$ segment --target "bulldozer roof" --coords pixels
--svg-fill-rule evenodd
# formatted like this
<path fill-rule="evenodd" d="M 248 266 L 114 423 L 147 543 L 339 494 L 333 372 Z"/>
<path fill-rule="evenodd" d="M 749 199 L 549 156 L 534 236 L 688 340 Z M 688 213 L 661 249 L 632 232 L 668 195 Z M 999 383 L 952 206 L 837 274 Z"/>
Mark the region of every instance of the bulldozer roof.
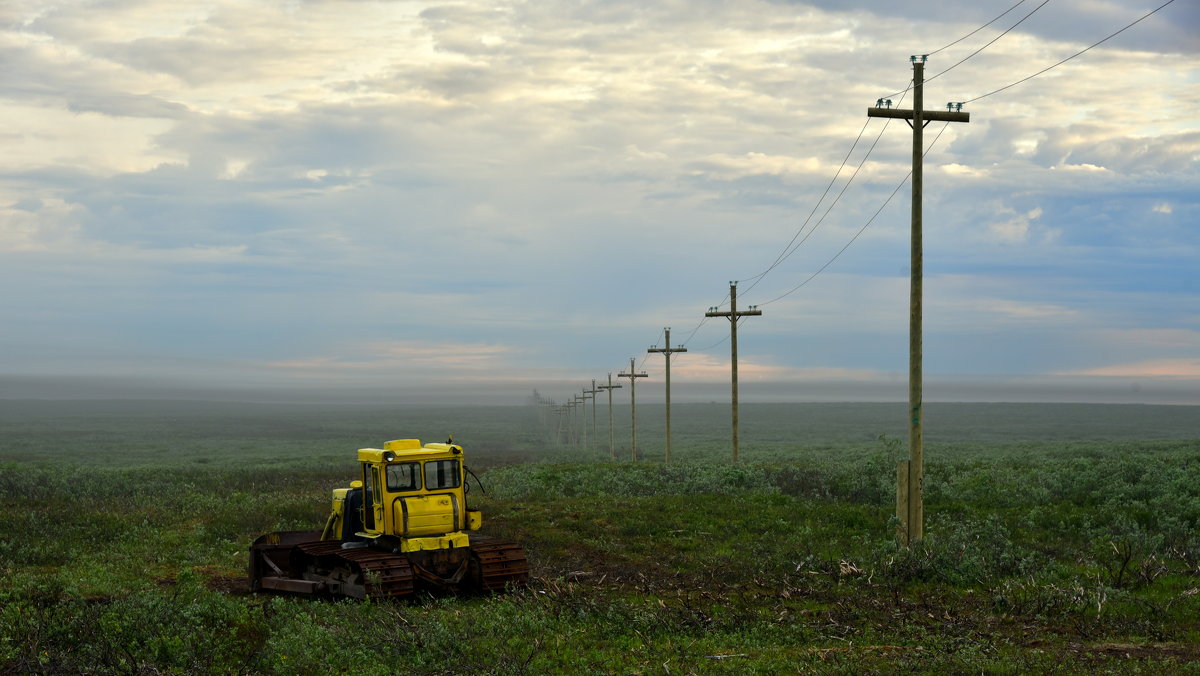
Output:
<path fill-rule="evenodd" d="M 462 453 L 462 448 L 456 444 L 438 443 L 422 444 L 418 439 L 404 439 L 385 442 L 383 449 L 364 448 L 358 450 L 358 461 L 363 462 L 389 462 L 398 458 L 428 457 L 445 454 L 457 455 Z"/>

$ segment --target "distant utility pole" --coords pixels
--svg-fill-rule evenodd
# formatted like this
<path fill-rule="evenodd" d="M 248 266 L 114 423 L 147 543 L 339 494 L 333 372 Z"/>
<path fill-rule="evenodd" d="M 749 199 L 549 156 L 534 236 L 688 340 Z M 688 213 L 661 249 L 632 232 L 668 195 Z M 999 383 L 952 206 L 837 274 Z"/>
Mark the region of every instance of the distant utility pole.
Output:
<path fill-rule="evenodd" d="M 672 353 L 678 353 L 687 352 L 687 349 L 681 346 L 674 348 L 670 348 L 670 327 L 665 327 L 665 348 L 650 347 L 646 352 L 650 353 L 663 353 L 665 358 L 666 402 L 666 433 L 665 462 L 669 463 L 671 459 L 671 385 L 670 366 Z"/>
<path fill-rule="evenodd" d="M 569 446 L 573 445 L 573 406 L 572 402 L 569 398 L 565 398 L 562 405 L 563 409 L 564 425 L 564 445 Z"/>
<path fill-rule="evenodd" d="M 600 390 L 596 385 L 596 380 L 592 378 L 592 388 L 589 390 L 583 390 L 585 394 L 591 395 L 592 405 L 592 416 L 593 420 L 592 437 L 592 443 L 589 449 L 593 451 L 598 433 L 596 422 L 596 396 Z"/>
<path fill-rule="evenodd" d="M 631 456 L 633 461 L 637 462 L 636 429 L 636 379 L 648 377 L 645 372 L 639 373 L 635 373 L 635 362 L 634 358 L 630 358 L 630 368 L 628 373 L 619 373 L 617 377 L 629 377 L 631 384 Z"/>
<path fill-rule="evenodd" d="M 561 445 L 563 441 L 564 423 L 565 415 L 568 411 L 566 404 L 555 406 L 554 410 L 556 414 L 556 419 L 557 423 L 556 427 L 555 440 L 556 444 Z"/>
<path fill-rule="evenodd" d="M 910 320 L 909 333 L 910 356 L 909 393 L 910 418 L 909 435 L 910 460 L 898 468 L 897 515 L 900 521 L 899 539 L 906 544 L 921 540 L 923 536 L 923 426 L 922 403 L 922 307 L 923 247 L 922 243 L 923 129 L 930 121 L 969 122 L 969 113 L 961 112 L 962 103 L 947 103 L 947 111 L 923 110 L 923 70 L 928 55 L 910 56 L 913 68 L 914 109 L 891 109 L 891 100 L 878 100 L 875 107 L 867 110 L 868 117 L 904 119 L 913 130 L 912 165 Z M 903 499 L 904 487 L 907 486 L 907 500 Z"/>
<path fill-rule="evenodd" d="M 574 414 L 575 402 L 572 400 L 565 400 L 564 405 L 566 416 L 566 444 L 572 447 L 574 446 Z"/>
<path fill-rule="evenodd" d="M 581 413 L 582 443 L 584 449 L 589 449 L 586 422 L 586 415 L 587 401 L 593 399 L 593 397 L 585 387 L 580 398 L 583 407 Z"/>
<path fill-rule="evenodd" d="M 754 306 L 750 306 L 750 310 L 738 312 L 736 308 L 736 281 L 730 281 L 730 311 L 722 312 L 713 307 L 704 315 L 708 317 L 728 317 L 731 323 L 732 397 L 732 460 L 737 463 L 739 452 L 739 416 L 738 393 L 737 340 L 737 328 L 739 318 L 747 316 L 759 316 L 763 313 Z"/>
<path fill-rule="evenodd" d="M 581 404 L 580 395 L 574 395 L 570 403 L 572 411 L 572 446 L 578 448 L 580 438 L 579 423 L 577 411 Z"/>
<path fill-rule="evenodd" d="M 608 384 L 599 386 L 597 389 L 607 390 L 608 396 L 608 408 L 610 447 L 610 455 L 614 461 L 616 457 L 613 433 L 613 420 L 612 389 L 619 389 L 623 386 L 619 384 L 614 385 L 612 382 L 612 374 L 608 373 Z"/>

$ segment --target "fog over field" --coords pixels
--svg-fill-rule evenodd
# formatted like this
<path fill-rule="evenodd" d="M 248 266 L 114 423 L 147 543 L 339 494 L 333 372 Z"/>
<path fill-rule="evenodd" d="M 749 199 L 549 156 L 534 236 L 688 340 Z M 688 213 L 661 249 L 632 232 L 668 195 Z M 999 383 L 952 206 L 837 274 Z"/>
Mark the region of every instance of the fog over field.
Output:
<path fill-rule="evenodd" d="M 411 405 L 446 404 L 515 406 L 524 403 L 535 390 L 548 399 L 567 400 L 592 381 L 464 382 L 405 382 L 402 378 L 387 386 L 338 388 L 311 386 L 289 388 L 258 386 L 233 387 L 227 384 L 126 378 L 0 377 L 0 400 L 154 399 L 229 402 L 275 402 L 279 403 Z M 1113 378 L 995 378 L 990 380 L 968 379 L 926 379 L 924 400 L 932 402 L 1029 402 L 1200 405 L 1200 384 L 1189 380 Z M 900 373 L 885 381 L 741 382 L 738 399 L 743 402 L 898 402 L 907 400 L 907 381 Z M 672 402 L 729 402 L 730 382 L 686 382 L 672 381 Z M 638 379 L 638 405 L 661 405 L 666 399 L 662 379 Z M 615 406 L 629 405 L 628 380 L 614 378 L 614 383 L 626 383 L 612 395 Z M 608 399 L 601 393 L 602 406 Z"/>

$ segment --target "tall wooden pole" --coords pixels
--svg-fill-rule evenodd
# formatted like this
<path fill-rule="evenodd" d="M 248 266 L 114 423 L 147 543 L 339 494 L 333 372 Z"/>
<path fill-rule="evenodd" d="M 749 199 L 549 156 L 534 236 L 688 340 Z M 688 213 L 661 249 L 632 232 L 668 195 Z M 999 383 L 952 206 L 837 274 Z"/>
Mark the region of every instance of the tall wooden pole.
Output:
<path fill-rule="evenodd" d="M 914 84 L 914 115 L 912 120 L 913 138 L 912 153 L 910 277 L 909 370 L 909 404 L 910 420 L 909 431 L 910 463 L 908 521 L 911 542 L 923 539 L 923 310 L 923 130 L 924 126 L 923 95 L 923 62 L 913 60 Z"/>
<path fill-rule="evenodd" d="M 671 426 L 671 354 L 676 353 L 687 352 L 687 349 L 681 346 L 674 348 L 670 347 L 670 328 L 665 326 L 665 348 L 652 347 L 648 349 L 647 353 L 663 353 L 665 358 L 666 404 L 666 431 L 665 462 L 670 464 L 671 458 L 672 441 Z"/>
<path fill-rule="evenodd" d="M 632 461 L 637 462 L 636 407 L 636 379 L 648 377 L 645 372 L 639 373 L 635 372 L 635 362 L 634 358 L 630 358 L 630 368 L 628 373 L 619 373 L 617 377 L 629 377 L 631 384 L 631 455 Z"/>
<path fill-rule="evenodd" d="M 616 460 L 614 440 L 613 414 L 612 397 L 612 390 L 623 387 L 619 384 L 614 385 L 612 381 L 612 375 L 610 372 L 607 377 L 609 384 L 599 386 L 595 389 L 602 389 L 607 391 L 608 395 L 608 412 L 610 451 L 611 459 Z"/>
<path fill-rule="evenodd" d="M 876 108 L 868 108 L 868 116 L 905 119 L 913 129 L 912 168 L 910 316 L 909 329 L 909 436 L 910 459 L 907 468 L 907 510 L 900 505 L 898 498 L 897 514 L 904 527 L 902 540 L 911 543 L 923 539 L 923 372 L 922 309 L 923 288 L 922 196 L 923 188 L 923 127 L 931 121 L 969 122 L 969 113 L 962 113 L 960 104 L 952 112 L 953 104 L 947 104 L 947 111 L 928 111 L 923 108 L 923 73 L 926 55 L 909 57 L 913 67 L 914 108 L 910 110 L 890 108 L 883 107 L 884 100 L 877 101 Z M 904 477 L 898 477 L 898 495 L 904 491 Z"/>
<path fill-rule="evenodd" d="M 715 307 L 706 312 L 705 317 L 728 317 L 731 323 L 731 356 L 732 418 L 732 461 L 737 463 L 739 456 L 739 414 L 738 391 L 737 329 L 738 321 L 743 316 L 759 316 L 763 313 L 754 306 L 750 306 L 750 310 L 738 312 L 736 306 L 736 281 L 730 281 L 730 312 L 718 311 Z"/>

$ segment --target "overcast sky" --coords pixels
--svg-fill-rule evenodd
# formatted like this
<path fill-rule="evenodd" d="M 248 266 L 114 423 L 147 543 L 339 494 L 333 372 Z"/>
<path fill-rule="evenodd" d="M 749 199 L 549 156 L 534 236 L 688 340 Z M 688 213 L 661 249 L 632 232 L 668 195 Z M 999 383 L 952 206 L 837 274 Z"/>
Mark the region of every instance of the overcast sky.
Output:
<path fill-rule="evenodd" d="M 703 318 L 709 306 L 728 305 L 728 281 L 739 280 L 738 307 L 761 306 L 738 332 L 743 392 L 769 380 L 781 397 L 808 398 L 820 382 L 895 383 L 907 377 L 909 188 L 907 183 L 833 263 L 910 170 L 912 133 L 905 122 L 865 116 L 880 96 L 911 107 L 909 55 L 935 52 L 1012 7 L 1013 0 L 938 3 L 898 1 L 450 2 L 112 0 L 100 2 L 9 0 L 0 7 L 0 280 L 0 379 L 52 376 L 117 377 L 204 387 L 317 387 L 479 383 L 525 395 L 535 382 L 559 398 L 629 366 L 630 356 L 660 383 L 664 326 L 689 349 L 672 363 L 674 391 L 729 378 L 729 321 Z M 929 56 L 925 90 L 926 109 L 968 100 L 969 124 L 929 124 L 925 170 L 926 373 L 932 381 L 1064 381 L 1177 392 L 1176 400 L 1200 402 L 1200 4 L 1179 0 L 1104 44 L 1023 84 L 985 96 L 1082 50 L 1160 5 L 1161 0 L 1052 0 L 977 55 L 958 64 L 1039 6 L 1031 0 L 970 37 Z M 861 130 L 862 136 L 824 202 L 818 203 Z M 758 278 L 794 240 L 795 253 Z M 872 146 L 857 178 L 828 209 Z"/>

